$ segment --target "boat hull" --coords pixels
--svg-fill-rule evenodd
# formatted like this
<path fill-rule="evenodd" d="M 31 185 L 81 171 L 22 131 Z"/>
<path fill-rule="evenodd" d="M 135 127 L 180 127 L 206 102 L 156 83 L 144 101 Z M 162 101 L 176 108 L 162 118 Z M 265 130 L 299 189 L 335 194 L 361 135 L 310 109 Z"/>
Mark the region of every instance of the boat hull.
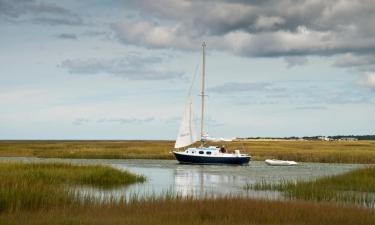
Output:
<path fill-rule="evenodd" d="M 174 153 L 176 159 L 181 163 L 198 164 L 240 164 L 238 165 L 250 163 L 249 162 L 251 158 L 250 156 L 237 156 L 229 157 L 209 156 L 189 155 L 178 153 L 180 152 L 173 152 L 173 155 Z"/>
<path fill-rule="evenodd" d="M 273 166 L 291 166 L 298 165 L 298 163 L 294 161 L 290 161 L 278 160 L 273 160 L 268 159 L 264 161 L 266 162 L 265 163 L 268 165 Z"/>

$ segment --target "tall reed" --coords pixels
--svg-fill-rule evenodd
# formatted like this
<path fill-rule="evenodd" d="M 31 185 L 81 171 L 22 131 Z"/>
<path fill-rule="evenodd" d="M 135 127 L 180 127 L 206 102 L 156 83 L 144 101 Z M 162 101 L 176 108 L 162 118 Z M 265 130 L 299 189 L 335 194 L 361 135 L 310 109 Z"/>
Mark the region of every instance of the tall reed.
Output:
<path fill-rule="evenodd" d="M 0 163 L 0 211 L 9 210 L 47 208 L 57 205 L 67 206 L 72 205 L 78 205 L 84 202 L 74 189 L 78 185 L 85 185 L 100 188 L 109 188 L 121 185 L 125 185 L 137 182 L 143 182 L 145 177 L 132 174 L 126 171 L 122 171 L 106 166 L 93 165 L 83 166 L 59 163 Z"/>
<path fill-rule="evenodd" d="M 375 210 L 353 207 L 346 207 L 329 204 L 321 204 L 297 201 L 270 201 L 239 198 L 195 199 L 183 198 L 168 198 L 166 199 L 159 199 L 139 201 L 133 201 L 126 203 L 118 203 L 114 202 L 95 204 L 88 204 L 84 206 L 77 206 L 71 205 L 68 207 L 55 206 L 44 210 L 24 210 L 20 212 L 12 212 L 8 211 L 0 214 L 0 223 L 12 225 L 18 224 L 27 225 L 46 224 L 50 225 L 59 224 L 70 224 L 97 225 L 102 224 L 117 225 L 124 224 L 139 225 L 143 224 L 162 225 L 177 225 L 188 224 L 196 225 L 200 224 L 207 225 L 211 224 L 220 225 L 240 225 L 244 224 L 257 225 L 351 225 L 372 225 L 375 220 Z"/>
<path fill-rule="evenodd" d="M 344 174 L 324 177 L 309 181 L 287 181 L 283 180 L 278 183 L 269 183 L 263 180 L 263 181 L 253 184 L 246 185 L 245 189 L 266 190 L 277 190 L 283 192 L 285 196 L 294 199 L 299 199 L 321 201 L 331 201 L 349 203 L 355 203 L 369 207 L 375 207 L 375 167 L 369 167 L 367 168 L 358 169 Z"/>

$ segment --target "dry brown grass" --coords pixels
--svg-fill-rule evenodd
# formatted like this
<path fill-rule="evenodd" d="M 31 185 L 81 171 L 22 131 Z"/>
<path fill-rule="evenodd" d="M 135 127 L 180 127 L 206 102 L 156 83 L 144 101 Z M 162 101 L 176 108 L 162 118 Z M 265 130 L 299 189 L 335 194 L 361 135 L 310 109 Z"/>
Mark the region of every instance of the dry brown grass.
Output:
<path fill-rule="evenodd" d="M 237 143 L 235 142 L 229 143 L 229 146 L 234 145 L 234 147 L 239 147 L 243 146 L 245 150 L 249 152 L 253 155 L 255 160 L 263 160 L 269 158 L 292 160 L 303 162 L 341 163 L 375 163 L 375 141 L 337 141 L 333 142 L 319 141 L 249 141 L 247 142 Z"/>
<path fill-rule="evenodd" d="M 173 148 L 174 141 L 0 141 L 0 156 L 29 156 L 46 157 L 69 158 L 117 158 L 130 159 L 134 158 L 151 159 L 173 159 L 173 155 L 169 153 Z M 272 158 L 293 160 L 301 162 L 316 162 L 339 163 L 375 163 L 375 141 L 349 141 L 335 142 L 313 141 L 245 141 L 239 142 L 211 143 L 217 145 L 225 144 L 230 149 L 234 149 L 238 148 L 245 152 L 249 153 L 253 156 L 253 160 L 263 160 L 268 158 Z"/>
<path fill-rule="evenodd" d="M 17 212 L 7 212 L 0 214 L 0 224 L 6 224 L 39 225 L 46 224 L 50 225 L 57 224 L 80 224 L 84 225 L 89 224 L 95 225 L 104 224 L 109 224 L 113 225 L 126 224 L 138 225 L 142 224 L 163 225 L 197 224 L 204 225 L 208 224 L 217 225 L 225 224 L 232 225 L 250 224 L 255 225 L 367 225 L 373 225 L 375 220 L 375 211 L 370 209 L 350 207 L 344 207 L 335 205 L 293 201 L 279 202 L 281 201 L 268 201 L 234 198 L 223 198 L 221 199 L 206 199 L 202 200 L 182 199 L 169 199 L 139 202 L 135 201 L 128 204 L 92 204 L 85 207 L 72 207 L 66 208 L 60 207 L 56 207 L 46 210 L 27 211 Z"/>

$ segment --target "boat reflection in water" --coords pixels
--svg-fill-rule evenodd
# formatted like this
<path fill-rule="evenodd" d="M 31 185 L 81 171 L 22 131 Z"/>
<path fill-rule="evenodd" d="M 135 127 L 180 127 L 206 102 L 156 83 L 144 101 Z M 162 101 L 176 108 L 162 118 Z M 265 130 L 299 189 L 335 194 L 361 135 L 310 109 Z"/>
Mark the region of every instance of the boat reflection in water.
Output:
<path fill-rule="evenodd" d="M 178 165 L 174 171 L 174 189 L 176 194 L 183 197 L 192 196 L 197 198 L 208 197 L 231 196 L 236 196 L 269 199 L 281 199 L 282 197 L 278 191 L 261 191 L 245 190 L 244 186 L 250 182 L 254 183 L 258 181 L 252 179 L 241 173 L 247 166 L 226 166 L 227 171 L 223 171 L 222 166 L 203 165 L 197 166 L 189 165 Z"/>
<path fill-rule="evenodd" d="M 174 188 L 176 193 L 182 196 L 195 196 L 199 197 L 206 196 L 216 196 L 223 195 L 228 193 L 228 189 L 232 189 L 234 195 L 237 191 L 239 194 L 242 190 L 235 191 L 238 189 L 239 178 L 237 176 L 229 174 L 219 174 L 219 171 L 208 171 L 207 173 L 203 166 L 200 166 L 193 169 L 191 168 L 187 170 L 184 166 L 178 166 L 174 172 L 174 179 L 175 177 Z"/>

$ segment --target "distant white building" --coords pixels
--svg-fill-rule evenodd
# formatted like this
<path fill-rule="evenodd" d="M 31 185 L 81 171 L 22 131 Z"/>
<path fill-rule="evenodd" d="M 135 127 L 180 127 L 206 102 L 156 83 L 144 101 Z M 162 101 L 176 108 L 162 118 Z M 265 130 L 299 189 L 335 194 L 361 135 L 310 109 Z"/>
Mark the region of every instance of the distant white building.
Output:
<path fill-rule="evenodd" d="M 353 137 L 344 137 L 342 138 L 338 139 L 341 141 L 358 141 L 358 139 Z"/>
<path fill-rule="evenodd" d="M 325 136 L 319 136 L 318 139 L 324 141 L 331 141 L 334 140 Z"/>

